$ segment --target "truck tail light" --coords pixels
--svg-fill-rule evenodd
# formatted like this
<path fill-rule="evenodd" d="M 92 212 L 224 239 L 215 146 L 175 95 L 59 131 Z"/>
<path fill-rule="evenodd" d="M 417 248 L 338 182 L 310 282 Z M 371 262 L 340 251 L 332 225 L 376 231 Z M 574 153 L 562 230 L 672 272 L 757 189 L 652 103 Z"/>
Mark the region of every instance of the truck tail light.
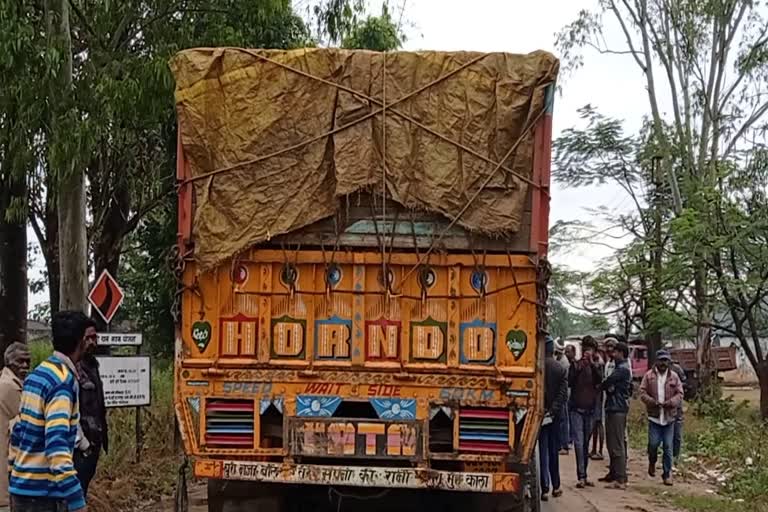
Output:
<path fill-rule="evenodd" d="M 228 400 L 212 399 L 207 401 L 205 409 L 206 417 L 206 428 L 205 441 L 207 446 L 249 448 L 253 447 L 254 429 L 254 404 L 252 400 Z"/>
<path fill-rule="evenodd" d="M 510 452 L 509 441 L 509 411 L 505 409 L 475 408 L 464 408 L 459 411 L 459 451 L 466 452 L 505 453 Z"/>

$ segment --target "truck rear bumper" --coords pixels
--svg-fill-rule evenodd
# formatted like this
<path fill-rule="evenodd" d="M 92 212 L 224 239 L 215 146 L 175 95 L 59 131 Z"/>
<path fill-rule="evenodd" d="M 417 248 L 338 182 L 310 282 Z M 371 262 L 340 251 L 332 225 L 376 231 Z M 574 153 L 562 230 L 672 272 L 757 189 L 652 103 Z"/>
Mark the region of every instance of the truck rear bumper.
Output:
<path fill-rule="evenodd" d="M 208 478 L 273 483 L 321 485 L 378 488 L 425 489 L 480 493 L 519 493 L 521 488 L 521 476 L 516 473 L 489 473 L 440 471 L 427 469 L 408 468 L 342 466 L 331 466 L 302 464 L 201 459 L 196 459 L 194 467 L 195 476 L 199 478 Z"/>

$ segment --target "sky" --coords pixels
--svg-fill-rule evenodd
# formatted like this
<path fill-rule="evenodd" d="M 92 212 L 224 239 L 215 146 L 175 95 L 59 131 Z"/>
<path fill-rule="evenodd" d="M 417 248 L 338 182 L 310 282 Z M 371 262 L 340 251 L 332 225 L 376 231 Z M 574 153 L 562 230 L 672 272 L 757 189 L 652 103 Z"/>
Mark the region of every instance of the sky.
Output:
<path fill-rule="evenodd" d="M 525 53 L 540 49 L 555 53 L 555 33 L 576 18 L 581 9 L 595 9 L 598 0 L 430 0 L 389 0 L 390 10 L 400 22 L 407 37 L 403 50 L 466 50 L 487 52 L 500 51 L 514 53 Z M 579 125 L 578 109 L 590 103 L 607 116 L 626 120 L 627 129 L 637 129 L 648 106 L 641 73 L 633 61 L 626 56 L 602 55 L 588 51 L 583 67 L 571 76 L 560 78 L 561 94 L 556 98 L 553 123 L 555 139 L 563 129 Z M 550 226 L 559 220 L 592 220 L 586 209 L 604 206 L 612 210 L 628 210 L 631 200 L 618 186 L 608 186 L 567 189 L 554 182 L 552 194 Z M 598 246 L 579 246 L 566 253 L 552 254 L 553 263 L 577 270 L 589 271 L 597 268 L 602 260 L 610 255 L 610 249 Z M 30 269 L 30 279 L 40 277 L 42 269 L 42 259 L 38 256 Z M 47 293 L 30 295 L 30 308 L 47 300 Z M 378 13 L 381 0 L 369 0 L 370 9 L 374 14 Z M 621 34 L 608 28 L 608 36 L 613 40 L 621 41 Z M 34 234 L 29 230 L 30 241 L 34 240 Z"/>
<path fill-rule="evenodd" d="M 555 47 L 555 34 L 566 25 L 575 20 L 582 9 L 592 10 L 597 6 L 597 0 L 440 0 L 389 0 L 397 18 L 404 4 L 402 26 L 407 38 L 404 50 L 467 50 L 487 52 L 500 51 L 516 53 L 544 50 L 557 54 Z M 647 109 L 647 96 L 640 71 L 629 56 L 601 55 L 593 51 L 586 51 L 584 66 L 569 77 L 560 77 L 561 94 L 556 98 L 553 122 L 553 138 L 563 129 L 579 126 L 578 108 L 590 104 L 607 116 L 626 120 L 627 129 L 638 128 Z M 629 196 L 617 186 L 606 186 L 567 189 L 553 182 L 550 225 L 559 220 L 593 220 L 585 209 L 604 206 L 612 210 L 628 210 L 631 205 Z M 554 263 L 578 270 L 593 271 L 612 251 L 604 247 L 582 246 L 565 253 L 552 254 Z M 611 40 L 621 41 L 621 32 L 613 31 L 609 24 L 607 33 Z"/>

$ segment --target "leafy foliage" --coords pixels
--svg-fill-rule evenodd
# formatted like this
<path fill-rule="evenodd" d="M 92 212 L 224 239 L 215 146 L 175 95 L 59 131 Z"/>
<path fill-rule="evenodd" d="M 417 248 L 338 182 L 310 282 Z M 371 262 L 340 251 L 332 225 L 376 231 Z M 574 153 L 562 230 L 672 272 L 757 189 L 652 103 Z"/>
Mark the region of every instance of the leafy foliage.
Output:
<path fill-rule="evenodd" d="M 15 2 L 0 0 L 0 71 L 5 78 L 0 95 L 0 183 L 18 179 L 29 184 L 29 197 L 14 197 L 12 207 L 0 205 L 0 214 L 22 221 L 29 216 L 43 251 L 52 307 L 57 308 L 59 275 L 57 198 L 59 182 L 73 172 L 84 170 L 88 178 L 89 235 L 91 273 L 107 268 L 114 273 L 127 272 L 120 280 L 138 288 L 130 291 L 125 310 L 154 335 L 170 340 L 169 315 L 156 313 L 170 302 L 164 251 L 173 244 L 176 133 L 172 78 L 166 62 L 179 49 L 200 46 L 232 46 L 278 48 L 309 46 L 323 39 L 359 47 L 396 48 L 402 39 L 385 6 L 380 17 L 364 17 L 364 3 L 358 0 L 322 0 L 302 2 L 310 19 L 305 21 L 290 0 L 243 1 L 161 0 L 119 2 L 87 0 L 70 0 L 67 20 L 53 18 L 50 1 Z M 60 71 L 69 65 L 63 40 L 52 30 L 68 20 L 70 29 L 59 35 L 71 37 L 72 94 L 65 94 Z M 40 309 L 38 316 L 43 319 L 48 313 Z M 141 277 L 152 275 L 152 282 Z"/>
<path fill-rule="evenodd" d="M 264 3 L 231 2 L 239 8 L 226 12 L 205 13 L 206 27 L 180 23 L 168 33 L 168 26 L 157 26 L 157 32 L 148 32 L 147 36 L 161 52 L 151 61 L 157 64 L 152 70 L 160 74 L 153 87 L 143 91 L 143 81 L 136 79 L 136 87 L 152 104 L 153 118 L 146 114 L 144 122 L 155 131 L 143 130 L 141 134 L 153 134 L 148 139 L 145 164 L 134 171 L 138 179 L 131 179 L 132 187 L 142 188 L 142 192 L 131 192 L 131 197 L 146 197 L 144 203 L 152 206 L 144 211 L 140 209 L 135 213 L 136 229 L 128 232 L 121 250 L 120 273 L 127 295 L 122 318 L 131 320 L 142 330 L 153 353 L 166 357 L 172 355 L 174 327 L 171 311 L 176 292 L 176 283 L 169 264 L 169 253 L 176 240 L 176 205 L 174 197 L 162 193 L 172 182 L 172 172 L 176 148 L 172 91 L 172 83 L 165 62 L 172 53 L 183 47 L 220 45 L 254 47 L 290 48 L 309 44 L 309 29 L 292 9 L 290 2 L 277 1 L 271 7 Z M 381 17 L 369 17 L 359 28 L 347 27 L 359 38 L 349 43 L 356 47 L 368 48 L 367 44 L 385 44 L 389 50 L 400 44 L 387 10 L 383 8 Z M 354 2 L 338 3 L 319 3 L 315 6 L 327 14 L 324 23 L 341 23 L 338 13 L 327 13 L 328 9 L 343 10 L 345 16 L 357 11 Z M 153 183 L 165 183 L 159 188 L 152 189 L 152 184 L 141 186 L 141 179 L 148 179 Z M 105 178 L 100 170 L 98 174 L 111 187 L 115 183 Z M 342 25 L 326 26 L 329 34 Z M 242 24 L 240 19 L 253 19 L 253 24 Z M 147 65 L 136 62 L 137 67 Z"/>
<path fill-rule="evenodd" d="M 395 24 L 391 16 L 386 3 L 382 4 L 382 11 L 380 16 L 370 16 L 364 21 L 358 24 L 352 28 L 348 36 L 343 39 L 342 47 L 352 49 L 367 49 L 377 51 L 386 51 L 398 49 L 404 41 L 404 37 L 400 30 L 399 26 Z"/>
<path fill-rule="evenodd" d="M 700 357 L 699 376 L 712 382 L 712 362 L 708 351 L 713 326 L 737 336 L 762 380 L 768 380 L 768 367 L 758 340 L 766 310 L 766 257 L 759 232 L 764 232 L 766 203 L 763 159 L 768 109 L 768 13 L 764 2 L 745 0 L 600 0 L 595 11 L 584 11 L 558 34 L 557 45 L 566 61 L 566 69 L 574 72 L 583 66 L 585 51 L 624 56 L 643 72 L 648 100 L 648 123 L 636 138 L 625 136 L 615 121 L 598 116 L 592 108 L 586 110 L 587 130 L 567 130 L 555 150 L 560 177 L 573 186 L 604 181 L 603 175 L 623 187 L 636 205 L 633 215 L 613 217 L 632 236 L 633 242 L 616 255 L 623 279 L 614 274 L 605 284 L 620 283 L 613 300 L 625 308 L 628 295 L 637 306 L 643 330 L 656 336 L 673 324 L 684 333 L 686 323 L 695 328 Z M 618 30 L 622 38 L 612 39 L 608 28 Z M 763 414 L 768 418 L 768 397 L 764 398 Z M 728 312 L 728 322 L 721 321 L 723 311 Z"/>

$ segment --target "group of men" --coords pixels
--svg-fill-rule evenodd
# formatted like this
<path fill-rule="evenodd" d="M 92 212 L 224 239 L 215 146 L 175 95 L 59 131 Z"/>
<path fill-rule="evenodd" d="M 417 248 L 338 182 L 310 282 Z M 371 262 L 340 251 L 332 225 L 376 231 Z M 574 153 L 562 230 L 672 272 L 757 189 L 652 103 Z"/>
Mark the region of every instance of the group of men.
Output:
<path fill-rule="evenodd" d="M 593 444 L 593 454 L 589 450 L 590 438 L 604 435 L 610 461 L 607 474 L 598 480 L 615 489 L 625 490 L 628 482 L 627 463 L 627 421 L 633 389 L 632 372 L 629 359 L 629 345 L 610 337 L 603 341 L 604 360 L 594 337 L 586 336 L 581 341 L 581 357 L 577 359 L 574 346 L 557 347 L 550 336 L 546 340 L 544 416 L 539 441 L 540 480 L 542 501 L 548 501 L 550 491 L 554 498 L 562 495 L 558 456 L 568 454 L 571 443 L 575 453 L 577 473 L 577 488 L 582 489 L 595 486 L 588 476 L 589 458 L 597 458 L 597 444 Z M 665 485 L 672 485 L 672 473 L 673 459 L 679 456 L 682 436 L 682 412 L 684 371 L 674 364 L 668 351 L 662 349 L 656 353 L 655 366 L 645 374 L 640 385 L 639 398 L 646 408 L 648 423 L 648 474 L 655 478 L 659 447 L 663 446 L 662 479 Z"/>
<path fill-rule="evenodd" d="M 4 353 L 4 367 L 0 376 L 0 509 L 9 507 L 14 512 L 40 512 L 85 511 L 88 487 L 95 474 L 101 450 L 108 451 L 108 433 L 103 388 L 99 373 L 99 364 L 94 355 L 97 343 L 96 324 L 81 312 L 63 311 L 54 315 L 52 321 L 53 355 L 30 372 L 30 354 L 25 344 L 12 343 Z"/>

